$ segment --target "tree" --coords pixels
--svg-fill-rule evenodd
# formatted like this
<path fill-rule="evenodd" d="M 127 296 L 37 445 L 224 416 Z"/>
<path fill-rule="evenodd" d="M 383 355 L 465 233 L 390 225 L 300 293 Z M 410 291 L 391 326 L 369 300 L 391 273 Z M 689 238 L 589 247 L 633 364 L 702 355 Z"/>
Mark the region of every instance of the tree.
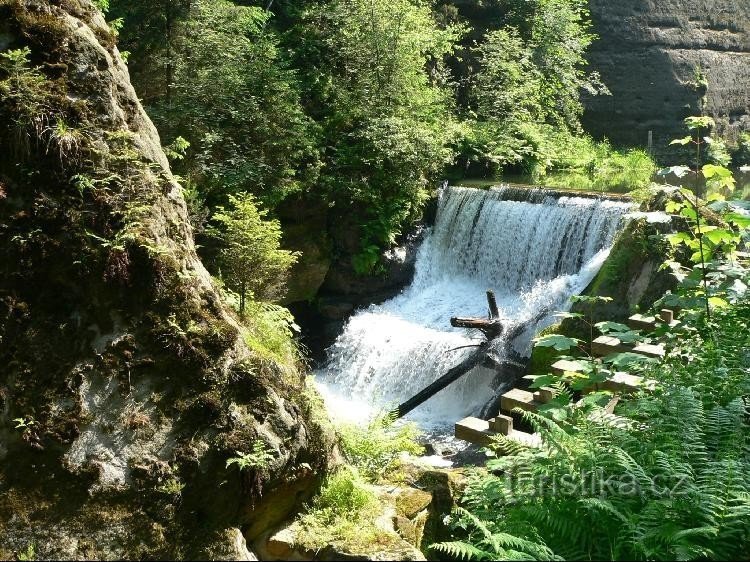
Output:
<path fill-rule="evenodd" d="M 453 156 L 447 145 L 453 124 L 451 96 L 442 62 L 451 52 L 461 29 L 455 26 L 441 27 L 437 24 L 431 2 L 426 0 L 336 0 L 324 4 L 313 4 L 303 11 L 297 24 L 285 37 L 285 42 L 296 50 L 295 64 L 300 70 L 307 97 L 305 104 L 322 129 L 324 151 L 320 182 L 324 197 L 336 204 L 334 211 L 359 223 L 361 252 L 355 259 L 355 269 L 370 273 L 377 264 L 380 249 L 393 243 L 401 228 L 418 214 L 425 199 L 429 183 Z"/>
<path fill-rule="evenodd" d="M 228 196 L 230 206 L 228 210 L 220 206 L 211 219 L 218 225 L 210 231 L 223 243 L 219 255 L 219 263 L 221 267 L 221 276 L 228 287 L 240 295 L 239 315 L 244 316 L 247 299 L 273 300 L 281 294 L 288 270 L 298 259 L 299 253 L 280 249 L 281 229 L 279 221 L 267 219 L 268 212 L 258 208 L 255 197 L 246 193 Z"/>
<path fill-rule="evenodd" d="M 273 207 L 290 194 L 314 186 L 318 167 L 317 134 L 315 124 L 305 115 L 300 103 L 300 90 L 296 74 L 285 61 L 278 46 L 278 38 L 271 25 L 273 14 L 260 7 L 241 6 L 227 0 L 195 0 L 188 3 L 170 0 L 166 5 L 114 0 L 112 13 L 126 18 L 121 40 L 125 48 L 133 51 L 130 64 L 137 90 L 144 96 L 150 114 L 167 142 L 183 136 L 191 145 L 183 160 L 174 163 L 174 168 L 197 192 L 197 201 L 210 209 L 225 203 L 227 193 L 253 192 L 267 207 Z M 165 87 L 154 86 L 163 83 L 163 76 L 168 76 Z"/>

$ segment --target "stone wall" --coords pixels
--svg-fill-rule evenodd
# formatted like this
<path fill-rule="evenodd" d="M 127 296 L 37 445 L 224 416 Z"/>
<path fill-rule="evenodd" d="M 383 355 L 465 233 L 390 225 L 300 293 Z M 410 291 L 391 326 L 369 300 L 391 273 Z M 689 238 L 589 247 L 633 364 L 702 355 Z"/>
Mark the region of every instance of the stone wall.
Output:
<path fill-rule="evenodd" d="M 657 154 L 664 154 L 664 148 L 673 137 L 683 134 L 682 121 L 686 116 L 698 114 L 705 103 L 705 112 L 721 119 L 723 132 L 731 137 L 741 128 L 750 129 L 750 0 L 591 0 L 590 5 L 596 33 L 601 37 L 592 47 L 590 58 L 592 69 L 600 72 L 613 95 L 587 99 L 584 127 L 598 138 L 605 136 L 617 144 L 646 145 L 649 130 L 653 131 L 654 144 Z M 707 90 L 697 86 L 698 68 L 709 82 Z"/>

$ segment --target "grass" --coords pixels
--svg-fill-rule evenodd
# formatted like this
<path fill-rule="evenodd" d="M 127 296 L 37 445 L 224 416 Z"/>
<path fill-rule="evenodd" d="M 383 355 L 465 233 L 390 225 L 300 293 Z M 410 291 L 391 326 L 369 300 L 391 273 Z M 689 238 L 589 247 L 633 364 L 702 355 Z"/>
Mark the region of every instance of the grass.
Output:
<path fill-rule="evenodd" d="M 643 188 L 649 185 L 657 168 L 656 163 L 646 151 L 640 149 L 616 150 L 606 140 L 598 142 L 587 136 L 577 137 L 566 135 L 553 141 L 549 169 L 542 182 L 551 187 L 566 188 L 589 191 L 603 191 L 625 193 Z"/>
<path fill-rule="evenodd" d="M 342 450 L 348 461 L 354 465 L 364 476 L 372 481 L 376 481 L 384 474 L 395 467 L 403 453 L 418 455 L 423 452 L 423 447 L 416 442 L 420 434 L 415 424 L 411 423 L 397 422 L 392 416 L 381 416 L 376 418 L 366 426 L 351 424 L 343 424 L 338 428 L 341 440 Z"/>
<path fill-rule="evenodd" d="M 384 507 L 374 490 L 353 467 L 344 467 L 327 479 L 320 493 L 308 507 L 299 520 L 296 541 L 298 545 L 310 550 L 317 550 L 324 546 L 331 545 L 338 549 L 354 553 L 373 552 L 401 543 L 398 535 L 380 528 L 375 524 L 376 518 L 384 512 Z"/>
<path fill-rule="evenodd" d="M 626 193 L 643 189 L 649 186 L 657 169 L 656 163 L 646 151 L 639 149 L 616 150 L 606 141 L 597 141 L 586 135 L 578 136 L 545 128 L 541 134 L 539 148 L 539 161 L 533 166 L 531 174 L 521 175 L 503 174 L 500 180 L 470 178 L 461 180 L 455 183 L 468 187 L 487 188 L 502 182 L 539 185 L 562 190 Z"/>

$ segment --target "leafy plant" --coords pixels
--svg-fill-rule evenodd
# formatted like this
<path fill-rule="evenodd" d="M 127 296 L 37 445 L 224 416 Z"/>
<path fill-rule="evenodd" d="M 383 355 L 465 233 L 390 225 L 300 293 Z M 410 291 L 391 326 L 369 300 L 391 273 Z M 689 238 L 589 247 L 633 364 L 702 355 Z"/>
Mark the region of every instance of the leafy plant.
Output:
<path fill-rule="evenodd" d="M 367 478 L 376 479 L 393 467 L 403 453 L 418 455 L 424 450 L 416 441 L 420 433 L 417 427 L 411 423 L 396 422 L 396 418 L 392 413 L 374 418 L 367 426 L 345 424 L 338 427 L 343 452 L 348 460 Z"/>
<path fill-rule="evenodd" d="M 20 561 L 31 561 L 36 560 L 36 549 L 34 544 L 30 543 L 27 547 L 25 551 L 18 552 L 17 559 Z"/>
<path fill-rule="evenodd" d="M 275 457 L 272 453 L 272 449 L 261 440 L 255 440 L 252 445 L 252 450 L 247 453 L 243 453 L 237 450 L 237 456 L 229 458 L 226 462 L 226 469 L 230 468 L 232 465 L 236 465 L 240 471 L 247 470 L 268 468 Z"/>
<path fill-rule="evenodd" d="M 712 202 L 721 201 L 736 187 L 732 172 L 725 167 L 714 164 L 702 164 L 702 147 L 713 142 L 710 137 L 702 135 L 703 131 L 713 126 L 714 122 L 710 117 L 691 117 L 686 119 L 686 124 L 692 135 L 676 140 L 672 144 L 694 145 L 696 152 L 695 169 L 685 166 L 675 166 L 666 170 L 682 178 L 692 174 L 695 180 L 693 190 L 682 187 L 675 193 L 675 198 L 667 204 L 666 211 L 681 216 L 690 228 L 667 237 L 674 249 L 686 248 L 689 253 L 688 261 L 693 267 L 686 267 L 676 259 L 668 260 L 663 267 L 670 269 L 680 282 L 681 294 L 674 297 L 669 297 L 664 301 L 691 309 L 697 300 L 702 301 L 706 319 L 710 321 L 712 307 L 726 306 L 727 300 L 721 296 L 722 291 L 733 284 L 737 279 L 738 270 L 734 268 L 719 267 L 717 260 L 724 258 L 731 262 L 735 260 L 737 249 L 742 242 L 742 237 L 739 231 L 748 222 L 745 216 L 735 213 L 728 213 L 725 218 L 729 224 L 720 225 L 721 220 L 709 206 Z M 705 194 L 700 186 L 700 177 L 706 181 Z M 707 217 L 714 217 L 714 224 L 707 224 Z"/>
<path fill-rule="evenodd" d="M 16 418 L 13 420 L 15 423 L 15 429 L 20 429 L 25 430 L 32 427 L 38 423 L 32 418 L 34 417 L 26 416 L 21 418 Z"/>
<path fill-rule="evenodd" d="M 256 197 L 245 193 L 235 196 L 229 195 L 229 210 L 219 206 L 211 219 L 217 226 L 210 229 L 210 233 L 221 242 L 222 246 L 219 252 L 219 263 L 221 267 L 221 277 L 228 287 L 240 296 L 239 311 L 241 316 L 245 315 L 246 302 L 250 299 L 268 300 L 278 297 L 284 285 L 287 272 L 299 257 L 298 253 L 280 249 L 281 235 L 281 228 L 278 220 L 268 219 L 268 212 L 258 208 Z"/>

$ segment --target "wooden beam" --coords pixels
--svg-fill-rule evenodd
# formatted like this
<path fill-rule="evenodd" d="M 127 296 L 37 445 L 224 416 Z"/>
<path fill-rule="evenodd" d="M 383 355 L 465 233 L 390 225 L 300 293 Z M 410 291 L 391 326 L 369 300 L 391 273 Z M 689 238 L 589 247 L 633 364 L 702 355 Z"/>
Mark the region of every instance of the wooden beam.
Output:
<path fill-rule="evenodd" d="M 445 374 L 408 400 L 400 405 L 392 412 L 397 419 L 407 414 L 443 389 L 480 364 L 484 359 L 484 353 L 487 349 L 489 343 L 485 343 L 481 345 L 479 350 L 451 369 Z"/>
<path fill-rule="evenodd" d="M 486 294 L 488 303 L 489 313 L 489 319 L 495 319 L 499 318 L 499 311 L 496 299 L 495 293 L 489 289 Z"/>

